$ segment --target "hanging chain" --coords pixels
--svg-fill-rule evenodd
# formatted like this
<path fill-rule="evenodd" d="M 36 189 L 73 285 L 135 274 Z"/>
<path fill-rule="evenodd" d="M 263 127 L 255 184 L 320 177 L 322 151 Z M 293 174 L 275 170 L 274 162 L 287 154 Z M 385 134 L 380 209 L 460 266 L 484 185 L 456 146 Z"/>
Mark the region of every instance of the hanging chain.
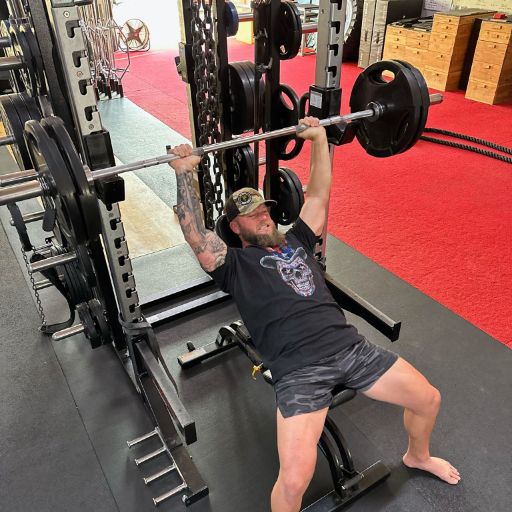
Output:
<path fill-rule="evenodd" d="M 34 294 L 38 311 L 41 321 L 41 329 L 43 329 L 47 326 L 46 319 L 43 308 L 39 293 L 36 286 L 35 281 L 31 272 L 28 272 L 28 274 Z M 22 246 L 21 250 L 22 254 L 27 270 L 29 269 L 29 263 L 28 258 L 26 252 Z"/>
<path fill-rule="evenodd" d="M 219 142 L 221 137 L 219 126 L 220 120 L 218 98 L 220 93 L 217 80 L 216 45 L 214 37 L 214 22 L 212 16 L 211 0 L 193 0 L 191 4 L 192 16 L 191 28 L 192 36 L 192 55 L 194 63 L 194 78 L 197 90 L 195 99 L 198 110 L 199 144 L 202 146 Z M 218 215 L 222 213 L 224 205 L 222 173 L 219 163 L 219 158 L 216 153 L 210 156 L 204 155 L 200 164 L 203 174 L 204 198 L 206 213 L 205 226 L 210 229 L 214 228 L 213 211 L 214 204 Z M 212 181 L 211 174 L 213 170 L 215 182 Z M 203 19 L 200 14 L 200 7 L 202 7 Z"/>

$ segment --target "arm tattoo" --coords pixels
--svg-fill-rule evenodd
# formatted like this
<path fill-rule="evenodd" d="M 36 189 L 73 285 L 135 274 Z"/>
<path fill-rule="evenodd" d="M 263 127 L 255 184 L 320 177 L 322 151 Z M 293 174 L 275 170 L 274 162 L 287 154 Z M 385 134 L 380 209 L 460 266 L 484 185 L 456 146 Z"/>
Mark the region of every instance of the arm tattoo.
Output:
<path fill-rule="evenodd" d="M 189 171 L 176 173 L 177 185 L 177 209 L 179 222 L 186 240 L 192 248 L 197 257 L 204 253 L 212 256 L 213 263 L 202 267 L 206 270 L 211 271 L 224 263 L 226 252 L 226 246 L 222 240 L 213 232 L 205 228 L 201 211 L 200 203 L 193 183 L 193 173 Z"/>

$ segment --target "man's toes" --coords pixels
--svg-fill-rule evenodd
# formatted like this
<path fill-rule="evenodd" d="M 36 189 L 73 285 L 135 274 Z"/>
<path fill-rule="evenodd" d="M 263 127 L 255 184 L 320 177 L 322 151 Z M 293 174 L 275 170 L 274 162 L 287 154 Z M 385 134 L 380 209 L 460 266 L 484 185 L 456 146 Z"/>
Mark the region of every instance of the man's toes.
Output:
<path fill-rule="evenodd" d="M 448 482 L 448 483 L 452 484 L 456 484 L 461 480 L 460 475 L 456 474 L 452 472 L 449 477 Z"/>

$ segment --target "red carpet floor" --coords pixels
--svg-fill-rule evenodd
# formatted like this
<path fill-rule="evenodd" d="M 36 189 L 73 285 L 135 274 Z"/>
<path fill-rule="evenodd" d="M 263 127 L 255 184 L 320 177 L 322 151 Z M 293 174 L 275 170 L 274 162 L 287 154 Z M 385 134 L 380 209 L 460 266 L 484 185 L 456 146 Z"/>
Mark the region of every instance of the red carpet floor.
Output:
<path fill-rule="evenodd" d="M 482 156 L 421 141 L 404 155 L 386 159 L 376 159 L 369 156 L 355 143 L 337 149 L 329 221 L 329 232 L 492 336 L 512 348 L 512 165 Z M 176 51 L 154 51 L 132 57 L 130 70 L 124 80 L 125 93 L 128 98 L 181 134 L 190 137 L 189 118 L 185 85 L 176 74 L 174 62 Z M 430 108 L 428 126 L 464 133 L 512 147 L 512 105 L 492 107 L 465 99 L 463 92 L 446 93 L 444 104 Z M 300 96 L 314 81 L 315 58 L 309 56 L 282 63 L 282 82 L 291 85 Z M 342 84 L 344 92 L 343 112 L 347 112 L 351 87 L 360 70 L 353 64 L 343 66 Z M 253 60 L 253 47 L 230 41 L 230 61 Z M 290 165 L 306 183 L 310 151 L 306 148 Z"/>

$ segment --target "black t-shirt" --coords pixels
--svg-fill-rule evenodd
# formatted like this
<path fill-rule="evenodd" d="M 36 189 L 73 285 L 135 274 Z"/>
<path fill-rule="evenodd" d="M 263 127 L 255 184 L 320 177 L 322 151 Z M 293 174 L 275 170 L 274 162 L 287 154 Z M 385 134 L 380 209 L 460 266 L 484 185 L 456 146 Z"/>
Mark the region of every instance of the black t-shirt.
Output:
<path fill-rule="evenodd" d="M 290 371 L 315 362 L 357 342 L 361 337 L 355 328 L 347 323 L 345 316 L 328 289 L 320 266 L 313 255 L 317 237 L 307 224 L 299 218 L 295 224 L 286 234 L 286 244 L 277 251 L 269 251 L 266 247 L 250 246 L 243 249 L 228 248 L 225 263 L 210 274 L 220 287 L 234 298 L 243 320 L 265 364 L 271 370 L 274 383 Z"/>

